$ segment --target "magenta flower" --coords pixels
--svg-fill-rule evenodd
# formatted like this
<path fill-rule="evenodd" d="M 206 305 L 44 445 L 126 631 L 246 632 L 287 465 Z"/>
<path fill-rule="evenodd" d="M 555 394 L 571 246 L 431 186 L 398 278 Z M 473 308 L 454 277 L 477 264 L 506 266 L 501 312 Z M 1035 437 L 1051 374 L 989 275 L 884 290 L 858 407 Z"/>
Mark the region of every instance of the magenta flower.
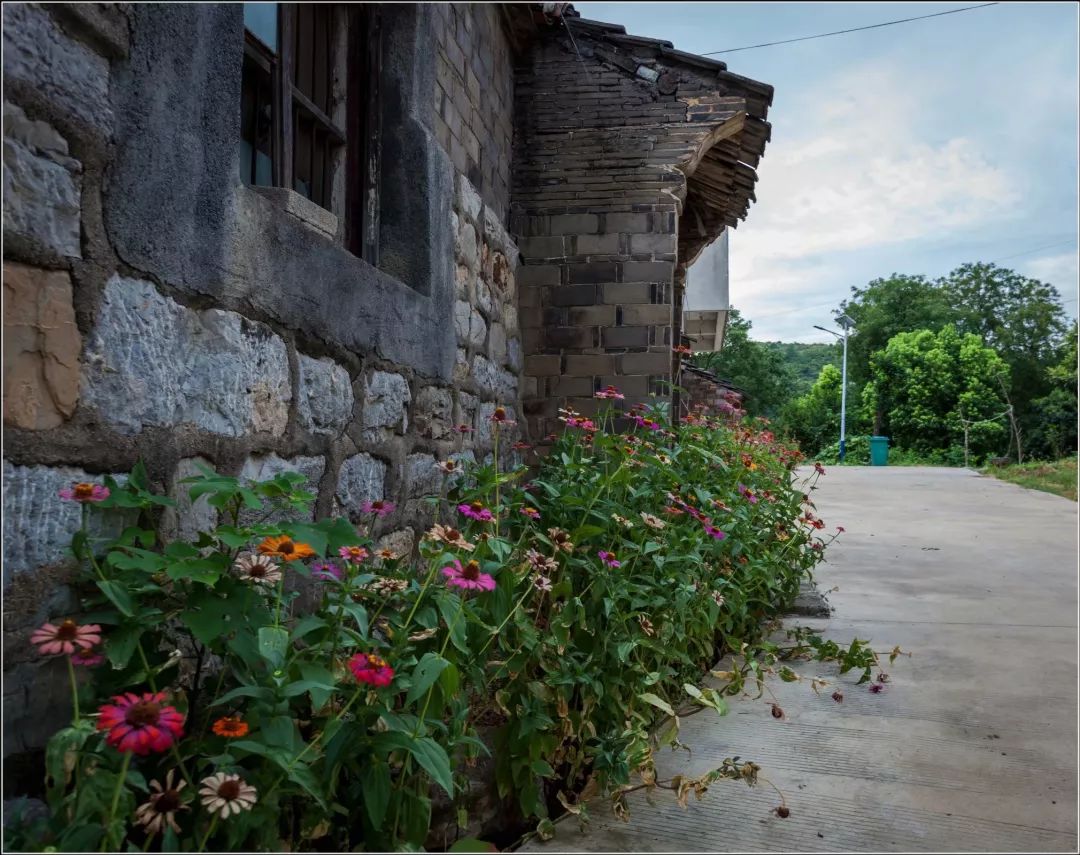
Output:
<path fill-rule="evenodd" d="M 613 553 L 601 550 L 597 553 L 603 563 L 612 568 L 617 568 L 621 566 L 621 564 Z"/>
<path fill-rule="evenodd" d="M 392 513 L 395 509 L 395 505 L 391 502 L 383 500 L 367 501 L 362 505 L 361 510 L 363 514 L 372 514 L 382 518 Z"/>
<path fill-rule="evenodd" d="M 467 504 L 460 504 L 458 507 L 459 512 L 472 519 L 483 522 L 491 521 L 494 518 L 491 511 L 484 508 L 482 504 L 478 500 Z"/>
<path fill-rule="evenodd" d="M 540 515 L 539 511 L 531 507 L 521 507 L 521 513 L 534 520 L 540 520 Z"/>
<path fill-rule="evenodd" d="M 70 487 L 64 488 L 59 491 L 59 496 L 63 499 L 83 503 L 98 503 L 108 498 L 111 492 L 108 488 L 101 485 L 84 482 L 75 483 Z"/>
<path fill-rule="evenodd" d="M 70 656 L 73 665 L 85 667 L 94 667 L 104 662 L 106 657 L 96 648 L 85 648 L 77 651 Z"/>
<path fill-rule="evenodd" d="M 708 535 L 719 541 L 726 538 L 726 533 L 718 528 L 711 525 L 705 524 L 705 530 Z"/>
<path fill-rule="evenodd" d="M 122 753 L 133 752 L 141 756 L 168 750 L 183 733 L 184 716 L 173 707 L 165 704 L 166 696 L 165 692 L 137 694 L 129 692 L 112 697 L 113 703 L 101 706 L 97 727 L 98 731 L 108 731 L 106 742 Z"/>
<path fill-rule="evenodd" d="M 737 485 L 738 493 L 751 504 L 755 504 L 758 502 L 758 498 L 745 484 L 740 483 Z"/>
<path fill-rule="evenodd" d="M 390 685 L 394 676 L 394 671 L 385 660 L 373 654 L 358 653 L 349 659 L 349 667 L 357 681 L 378 687 L 384 687 Z"/>
<path fill-rule="evenodd" d="M 342 577 L 342 572 L 340 568 L 331 562 L 325 561 L 315 562 L 312 566 L 312 577 L 319 580 L 332 580 L 339 581 Z"/>
<path fill-rule="evenodd" d="M 368 550 L 360 546 L 344 546 L 339 549 L 339 556 L 345 561 L 358 564 L 364 561 L 369 555 Z"/>
<path fill-rule="evenodd" d="M 446 577 L 448 586 L 456 587 L 467 590 L 475 590 L 492 591 L 496 586 L 495 580 L 491 575 L 481 572 L 479 563 L 472 559 L 463 567 L 460 561 L 455 559 L 452 566 L 443 567 L 441 572 Z"/>
<path fill-rule="evenodd" d="M 604 390 L 595 393 L 594 397 L 600 399 L 610 399 L 621 400 L 625 399 L 625 396 L 619 392 L 617 388 L 609 384 Z"/>

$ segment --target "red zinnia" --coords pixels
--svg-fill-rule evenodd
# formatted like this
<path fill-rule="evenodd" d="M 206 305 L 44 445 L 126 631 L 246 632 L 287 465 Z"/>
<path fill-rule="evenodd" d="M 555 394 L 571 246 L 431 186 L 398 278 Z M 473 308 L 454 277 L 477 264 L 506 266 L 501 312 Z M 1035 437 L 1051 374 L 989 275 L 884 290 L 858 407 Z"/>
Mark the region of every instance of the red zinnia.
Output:
<path fill-rule="evenodd" d="M 110 731 L 105 741 L 123 753 L 133 752 L 142 756 L 169 749 L 177 739 L 183 735 L 184 716 L 173 707 L 163 703 L 167 697 L 164 692 L 136 694 L 130 692 L 112 697 L 115 703 L 101 706 L 97 729 Z"/>
<path fill-rule="evenodd" d="M 349 659 L 349 667 L 357 681 L 369 684 L 378 687 L 384 687 L 390 685 L 394 676 L 394 671 L 385 660 L 373 654 L 359 653 Z"/>

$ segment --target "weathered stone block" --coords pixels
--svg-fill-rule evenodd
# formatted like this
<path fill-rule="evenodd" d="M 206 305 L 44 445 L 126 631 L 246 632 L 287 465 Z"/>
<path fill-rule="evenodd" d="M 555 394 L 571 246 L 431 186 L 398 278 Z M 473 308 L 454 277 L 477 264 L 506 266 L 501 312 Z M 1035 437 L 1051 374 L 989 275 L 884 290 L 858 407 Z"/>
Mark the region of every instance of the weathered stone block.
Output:
<path fill-rule="evenodd" d="M 473 359 L 472 377 L 478 389 L 484 397 L 493 397 L 497 395 L 497 371 L 494 365 L 483 355 L 477 354 Z"/>
<path fill-rule="evenodd" d="M 525 372 L 530 375 L 535 376 L 553 376 L 561 374 L 561 357 L 558 355 L 530 355 L 525 357 Z"/>
<path fill-rule="evenodd" d="M 597 335 L 594 328 L 568 327 L 547 327 L 544 331 L 544 338 L 546 346 L 550 348 L 585 348 L 597 346 Z"/>
<path fill-rule="evenodd" d="M 458 207 L 464 214 L 473 220 L 479 222 L 481 212 L 483 208 L 483 202 L 478 192 L 464 175 L 459 174 L 457 190 Z"/>
<path fill-rule="evenodd" d="M 375 542 L 375 551 L 389 549 L 399 556 L 407 559 L 411 556 L 416 540 L 415 530 L 410 527 L 405 527 L 382 536 Z"/>
<path fill-rule="evenodd" d="M 613 373 L 615 356 L 595 354 L 589 355 L 580 355 L 570 354 L 565 357 L 566 366 L 565 373 L 570 376 L 591 376 L 595 375 Z"/>
<path fill-rule="evenodd" d="M 68 156 L 68 142 L 46 122 L 29 120 L 20 107 L 4 102 L 3 188 L 4 192 L 3 226 L 6 235 L 27 238 L 61 256 L 81 257 L 80 232 L 81 163 Z"/>
<path fill-rule="evenodd" d="M 105 134 L 111 129 L 113 117 L 109 95 L 109 64 L 106 58 L 96 53 L 89 47 L 67 36 L 47 11 L 39 5 L 27 3 L 3 4 L 3 64 L 5 84 L 17 81 L 29 84 L 47 99 L 79 120 Z"/>
<path fill-rule="evenodd" d="M 199 531 L 210 531 L 218 525 L 218 511 L 209 504 L 209 496 L 203 495 L 193 502 L 190 497 L 191 485 L 181 483 L 184 479 L 201 475 L 197 464 L 213 469 L 211 462 L 201 457 L 180 459 L 169 482 L 169 494 L 176 502 L 176 506 L 165 508 L 162 515 L 162 531 L 165 539 L 192 541 L 196 539 Z"/>
<path fill-rule="evenodd" d="M 510 338 L 507 342 L 505 364 L 514 371 L 520 373 L 522 369 L 523 365 L 522 351 L 520 342 L 518 338 Z"/>
<path fill-rule="evenodd" d="M 550 222 L 550 234 L 557 235 L 592 234 L 597 233 L 599 226 L 599 217 L 595 214 L 561 214 L 552 216 Z"/>
<path fill-rule="evenodd" d="M 411 399 L 411 395 L 408 383 L 401 375 L 376 370 L 365 380 L 363 407 L 361 421 L 363 438 L 367 441 L 379 441 L 392 432 L 404 434 L 408 427 L 407 406 Z"/>
<path fill-rule="evenodd" d="M 61 500 L 58 491 L 77 482 L 103 483 L 103 477 L 73 467 L 22 466 L 3 461 L 4 514 L 3 549 L 3 585 L 5 589 L 15 574 L 34 570 L 42 566 L 65 563 L 70 559 L 69 549 L 72 536 L 79 530 L 81 523 L 81 506 L 76 502 Z M 91 513 L 90 533 L 93 538 L 117 537 L 125 526 L 135 522 L 132 512 L 99 512 L 94 509 Z M 123 484 L 127 476 L 115 475 L 117 482 Z"/>
<path fill-rule="evenodd" d="M 338 229 L 338 217 L 328 210 L 292 189 L 288 188 L 254 186 L 252 189 L 270 200 L 305 227 L 324 237 L 334 238 Z"/>
<path fill-rule="evenodd" d="M 667 284 L 672 281 L 674 273 L 674 264 L 670 262 L 627 262 L 622 264 L 622 282 L 645 282 Z"/>
<path fill-rule="evenodd" d="M 281 435 L 286 426 L 291 389 L 285 343 L 268 327 L 231 312 L 213 309 L 195 312 L 158 293 L 151 283 L 113 275 L 106 285 L 96 327 L 87 344 L 81 393 L 85 403 L 97 409 L 101 418 L 124 433 L 138 433 L 145 426 L 190 424 L 213 433 L 236 436 L 260 432 Z"/>
<path fill-rule="evenodd" d="M 613 282 L 618 279 L 616 262 L 590 262 L 589 263 L 568 265 L 568 281 L 571 285 L 581 283 L 598 283 Z"/>
<path fill-rule="evenodd" d="M 456 384 L 462 382 L 468 378 L 470 371 L 470 366 L 468 356 L 466 350 L 459 347 L 456 351 L 455 362 L 453 372 L 453 380 Z"/>
<path fill-rule="evenodd" d="M 620 234 L 605 234 L 603 235 L 582 235 L 577 238 L 576 251 L 577 255 L 612 255 L 619 254 Z"/>
<path fill-rule="evenodd" d="M 386 464 L 365 453 L 361 453 L 346 459 L 341 466 L 335 497 L 340 512 L 345 513 L 354 520 L 360 516 L 363 502 L 384 498 Z"/>
<path fill-rule="evenodd" d="M 561 267 L 557 265 L 526 265 L 518 268 L 517 281 L 520 286 L 551 285 L 558 285 L 561 281 Z"/>
<path fill-rule="evenodd" d="M 476 415 L 479 405 L 479 399 L 475 396 L 466 392 L 460 391 L 457 394 L 457 400 L 455 410 L 455 425 L 464 425 L 475 431 L 475 425 Z M 468 441 L 467 435 L 465 440 Z"/>
<path fill-rule="evenodd" d="M 665 375 L 670 374 L 671 364 L 671 356 L 667 353 L 636 353 L 632 354 L 625 354 L 620 357 L 620 373 L 626 375 L 642 374 L 647 375 Z"/>
<path fill-rule="evenodd" d="M 6 424 L 28 429 L 44 429 L 57 427 L 73 414 L 78 400 L 80 365 L 81 337 L 75 322 L 70 275 L 65 271 L 48 271 L 6 261 L 3 267 L 4 320 L 3 355 L 3 417 Z"/>
<path fill-rule="evenodd" d="M 602 342 L 604 347 L 612 348 L 633 347 L 648 347 L 650 327 L 610 327 L 602 330 Z"/>
<path fill-rule="evenodd" d="M 568 310 L 567 323 L 572 326 L 603 326 L 614 325 L 616 320 L 616 311 L 614 306 L 608 305 L 601 306 L 575 307 Z"/>
<path fill-rule="evenodd" d="M 533 237 L 523 238 L 519 243 L 519 249 L 522 255 L 529 259 L 552 258 L 563 258 L 566 254 L 565 245 L 563 236 L 556 236 L 552 237 Z"/>
<path fill-rule="evenodd" d="M 439 387 L 429 386 L 421 389 L 417 395 L 414 407 L 414 420 L 416 429 L 421 436 L 432 439 L 441 439 L 452 434 L 453 400 L 451 390 Z"/>
<path fill-rule="evenodd" d="M 651 303 L 652 295 L 652 286 L 644 283 L 622 284 L 609 284 L 602 285 L 602 296 L 604 304 L 622 304 L 641 303 L 646 304 Z"/>
<path fill-rule="evenodd" d="M 475 284 L 476 300 L 476 304 L 482 313 L 491 318 L 497 316 L 497 303 L 492 293 L 491 287 L 482 279 L 477 279 Z"/>
<path fill-rule="evenodd" d="M 649 232 L 649 221 L 648 214 L 642 213 L 608 213 L 605 217 L 604 233 L 611 234 L 627 233 L 632 234 Z"/>
<path fill-rule="evenodd" d="M 550 394 L 557 397 L 571 397 L 576 396 L 583 397 L 592 395 L 595 389 L 592 377 L 572 377 L 560 376 L 548 381 Z"/>
<path fill-rule="evenodd" d="M 597 286 L 592 284 L 578 284 L 550 288 L 548 296 L 548 303 L 553 306 L 593 305 L 596 301 Z"/>
<path fill-rule="evenodd" d="M 667 325 L 671 323 L 671 307 L 667 305 L 627 305 L 621 308 L 622 322 L 625 326 L 643 325 Z"/>
<path fill-rule="evenodd" d="M 460 300 L 455 303 L 454 322 L 459 344 L 469 344 L 475 347 L 482 347 L 487 333 L 487 325 L 482 316 L 478 311 L 466 302 Z"/>
<path fill-rule="evenodd" d="M 499 323 L 493 323 L 490 328 L 488 338 L 488 356 L 495 364 L 500 365 L 505 363 L 507 352 L 507 342 L 505 330 Z"/>
<path fill-rule="evenodd" d="M 327 357 L 316 359 L 300 354 L 298 358 L 299 368 L 298 413 L 300 424 L 307 431 L 319 434 L 340 434 L 348 424 L 352 415 L 354 400 L 351 382 L 348 371 Z"/>
<path fill-rule="evenodd" d="M 435 456 L 425 453 L 415 453 L 407 456 L 404 465 L 404 495 L 406 499 L 418 498 L 438 493 L 443 473 L 437 468 Z"/>
<path fill-rule="evenodd" d="M 463 221 L 459 227 L 456 250 L 460 262 L 468 267 L 470 271 L 477 272 L 480 265 L 479 248 L 475 228 L 468 222 Z"/>

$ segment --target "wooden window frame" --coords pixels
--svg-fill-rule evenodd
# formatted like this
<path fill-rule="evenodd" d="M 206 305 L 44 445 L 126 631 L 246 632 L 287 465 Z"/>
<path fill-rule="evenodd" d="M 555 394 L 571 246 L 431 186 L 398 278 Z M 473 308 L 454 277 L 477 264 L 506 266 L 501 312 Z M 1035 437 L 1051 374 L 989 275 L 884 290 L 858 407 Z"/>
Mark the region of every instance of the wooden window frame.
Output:
<path fill-rule="evenodd" d="M 379 208 L 378 200 L 381 151 L 381 112 L 379 108 L 379 82 L 381 70 L 381 15 L 377 4 L 347 4 L 342 11 L 347 17 L 346 54 L 346 126 L 344 130 L 296 86 L 293 74 L 298 3 L 278 3 L 278 50 L 276 54 L 245 28 L 244 37 L 244 56 L 270 76 L 272 111 L 272 178 L 274 186 L 294 190 L 294 164 L 296 140 L 294 116 L 299 111 L 331 140 L 334 148 L 344 147 L 345 191 L 345 244 L 350 251 L 374 265 L 378 264 Z M 327 84 L 332 88 L 336 56 L 327 56 L 329 76 Z M 311 145 L 311 170 L 313 180 L 316 146 Z M 323 189 L 328 204 L 332 190 L 328 187 Z"/>

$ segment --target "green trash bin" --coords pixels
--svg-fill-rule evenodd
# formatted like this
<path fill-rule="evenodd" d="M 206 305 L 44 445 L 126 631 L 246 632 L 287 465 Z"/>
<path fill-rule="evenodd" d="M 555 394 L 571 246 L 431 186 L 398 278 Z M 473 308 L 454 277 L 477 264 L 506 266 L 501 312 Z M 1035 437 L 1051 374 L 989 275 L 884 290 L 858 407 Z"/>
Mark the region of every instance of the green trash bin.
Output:
<path fill-rule="evenodd" d="M 887 465 L 888 457 L 888 437 L 882 436 L 873 436 L 869 437 L 870 447 L 871 466 L 883 466 Z"/>

